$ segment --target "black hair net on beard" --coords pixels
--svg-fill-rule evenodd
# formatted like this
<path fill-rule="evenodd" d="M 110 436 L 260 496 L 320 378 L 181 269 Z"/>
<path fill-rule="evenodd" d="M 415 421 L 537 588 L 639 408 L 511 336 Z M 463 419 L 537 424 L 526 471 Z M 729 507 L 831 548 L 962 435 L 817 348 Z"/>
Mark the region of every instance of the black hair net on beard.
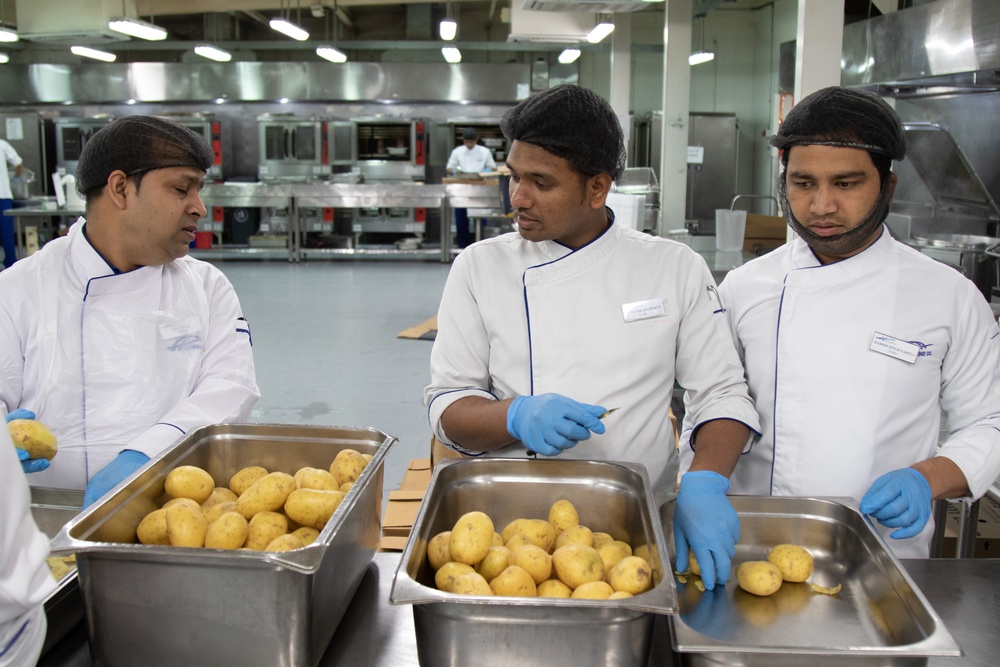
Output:
<path fill-rule="evenodd" d="M 151 116 L 127 116 L 113 121 L 96 132 L 86 143 L 81 153 L 76 172 L 77 189 L 85 198 L 98 192 L 107 184 L 108 178 L 113 171 L 120 170 L 129 176 L 136 176 L 152 170 L 175 167 L 192 167 L 205 172 L 213 164 L 214 152 L 205 138 L 198 133 L 173 121 Z"/>
<path fill-rule="evenodd" d="M 604 172 L 616 181 L 624 171 L 626 156 L 622 130 L 617 117 L 608 102 L 592 91 L 576 85 L 564 84 L 537 93 L 508 110 L 501 119 L 500 127 L 507 140 L 530 143 L 570 162 L 573 167 L 589 177 Z"/>

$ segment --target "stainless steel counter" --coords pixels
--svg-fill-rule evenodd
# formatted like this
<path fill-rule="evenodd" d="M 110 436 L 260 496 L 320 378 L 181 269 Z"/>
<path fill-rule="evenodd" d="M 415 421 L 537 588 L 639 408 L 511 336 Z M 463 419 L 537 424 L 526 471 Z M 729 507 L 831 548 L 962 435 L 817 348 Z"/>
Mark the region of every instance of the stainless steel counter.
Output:
<path fill-rule="evenodd" d="M 926 663 L 929 667 L 974 666 L 995 665 L 1000 651 L 1000 633 L 996 632 L 1000 615 L 1000 559 L 906 560 L 902 563 L 965 652 L 962 658 L 933 658 Z M 400 559 L 400 553 L 377 553 L 320 663 L 320 667 L 414 667 L 419 665 L 412 611 L 408 606 L 395 607 L 388 603 L 392 580 Z M 89 667 L 93 664 L 88 653 L 85 625 L 81 623 L 63 642 L 43 657 L 38 664 L 43 667 Z M 654 626 L 654 643 L 648 663 L 649 667 L 671 667 L 682 663 L 672 649 L 666 617 L 658 617 Z"/>

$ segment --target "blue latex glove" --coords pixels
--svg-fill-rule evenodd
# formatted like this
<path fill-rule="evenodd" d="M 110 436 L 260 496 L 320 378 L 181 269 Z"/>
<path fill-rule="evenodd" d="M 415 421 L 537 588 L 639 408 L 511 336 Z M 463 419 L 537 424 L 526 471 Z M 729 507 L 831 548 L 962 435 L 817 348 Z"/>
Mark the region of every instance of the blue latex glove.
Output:
<path fill-rule="evenodd" d="M 16 419 L 27 419 L 34 420 L 36 416 L 34 412 L 22 408 L 18 408 L 10 412 L 6 415 L 6 422 L 10 422 Z"/>
<path fill-rule="evenodd" d="M 564 450 L 575 446 L 578 442 L 589 438 L 592 432 L 600 434 L 605 433 L 605 427 L 597 417 L 607 411 L 603 407 L 580 403 L 558 394 L 550 393 L 537 396 L 519 396 L 510 404 L 507 415 L 507 428 L 510 435 L 519 440 L 531 451 L 549 456 L 556 456 Z"/>
<path fill-rule="evenodd" d="M 872 515 L 881 525 L 898 529 L 889 534 L 892 539 L 904 539 L 918 535 L 928 523 L 931 513 L 932 492 L 929 483 L 922 474 L 911 468 L 904 468 L 889 472 L 879 477 L 861 499 L 860 508 L 863 513 Z"/>
<path fill-rule="evenodd" d="M 16 447 L 15 447 L 17 454 L 22 466 L 23 471 L 26 473 L 33 473 L 42 471 L 48 468 L 50 464 L 49 460 L 43 458 L 39 459 L 30 459 L 29 454 L 26 450 Z"/>
<path fill-rule="evenodd" d="M 685 572 L 688 568 L 688 549 L 692 551 L 700 567 L 702 580 L 707 590 L 713 590 L 717 582 L 724 586 L 728 580 L 731 563 L 740 534 L 740 526 L 738 517 L 726 494 L 729 488 L 729 480 L 714 471 L 691 471 L 682 476 L 676 502 L 673 522 L 677 572 Z"/>
<path fill-rule="evenodd" d="M 125 449 L 107 465 L 95 474 L 90 480 L 86 488 L 83 501 L 83 508 L 85 509 L 95 502 L 126 478 L 150 460 L 148 456 L 138 451 Z"/>

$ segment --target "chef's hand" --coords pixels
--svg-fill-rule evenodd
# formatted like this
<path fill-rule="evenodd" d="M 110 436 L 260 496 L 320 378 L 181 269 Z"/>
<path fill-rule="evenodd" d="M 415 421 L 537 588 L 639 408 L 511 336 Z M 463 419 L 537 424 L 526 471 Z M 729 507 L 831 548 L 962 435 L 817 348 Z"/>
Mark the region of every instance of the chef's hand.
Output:
<path fill-rule="evenodd" d="M 702 582 L 709 591 L 718 583 L 724 586 L 728 580 L 731 563 L 740 534 L 740 526 L 737 514 L 726 494 L 729 488 L 729 480 L 714 471 L 691 471 L 682 476 L 676 502 L 673 524 L 677 572 L 688 571 L 688 549 L 692 551 L 700 566 Z"/>
<path fill-rule="evenodd" d="M 558 394 L 550 393 L 536 396 L 518 396 L 509 406 L 507 414 L 507 428 L 510 435 L 519 440 L 531 451 L 549 456 L 556 456 L 564 450 L 575 446 L 578 442 L 589 438 L 592 432 L 600 434 L 605 433 L 605 427 L 598 417 L 606 411 L 603 407 L 580 403 Z"/>
<path fill-rule="evenodd" d="M 919 472 L 912 468 L 903 468 L 886 473 L 877 479 L 861 499 L 860 508 L 863 513 L 872 515 L 881 524 L 887 527 L 896 528 L 889 536 L 895 539 L 903 539 L 915 536 L 921 532 L 929 521 L 931 510 L 932 492 L 927 479 Z"/>
<path fill-rule="evenodd" d="M 148 456 L 138 451 L 125 449 L 118 456 L 91 478 L 86 488 L 83 501 L 83 508 L 85 509 L 98 500 L 110 490 L 150 460 Z"/>

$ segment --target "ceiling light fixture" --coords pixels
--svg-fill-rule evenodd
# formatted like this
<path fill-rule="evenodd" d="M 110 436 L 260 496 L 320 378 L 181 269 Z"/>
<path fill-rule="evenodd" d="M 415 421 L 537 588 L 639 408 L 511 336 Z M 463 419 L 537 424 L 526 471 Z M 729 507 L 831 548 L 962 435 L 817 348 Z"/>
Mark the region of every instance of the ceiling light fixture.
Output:
<path fill-rule="evenodd" d="M 194 52 L 199 56 L 219 62 L 229 62 L 232 58 L 232 54 L 226 50 L 210 45 L 199 45 L 194 48 Z"/>
<path fill-rule="evenodd" d="M 277 18 L 269 20 L 269 26 L 273 29 L 284 34 L 293 39 L 300 41 L 306 41 L 309 37 L 309 33 L 297 25 L 284 19 Z"/>
<path fill-rule="evenodd" d="M 4 64 L 8 63 L 10 59 L 8 54 L 4 53 L 0 53 L 0 64 Z"/>
<path fill-rule="evenodd" d="M 704 17 L 699 17 L 700 27 L 701 25 L 700 36 L 700 48 L 689 55 L 689 65 L 693 66 L 714 60 L 715 56 L 715 53 L 711 51 L 706 51 L 704 47 L 704 32 L 705 28 L 704 23 Z"/>
<path fill-rule="evenodd" d="M 338 63 L 342 63 L 347 61 L 347 55 L 338 49 L 330 46 L 320 46 L 315 49 L 317 55 L 331 62 Z"/>
<path fill-rule="evenodd" d="M 165 29 L 148 22 L 137 19 L 133 19 L 122 17 L 116 17 L 108 20 L 108 28 L 117 32 L 138 38 L 153 41 L 165 40 L 168 34 Z"/>
<path fill-rule="evenodd" d="M 0 26 L 0 42 L 6 42 L 10 43 L 19 41 L 19 37 L 18 33 L 14 30 L 6 27 Z"/>
<path fill-rule="evenodd" d="M 451 1 L 446 2 L 446 13 L 445 18 L 440 21 L 439 26 L 439 33 L 442 40 L 447 41 L 451 41 L 455 39 L 457 32 L 457 23 L 452 14 Z"/>
<path fill-rule="evenodd" d="M 441 51 L 444 58 L 448 63 L 455 64 L 460 63 L 462 59 L 461 54 L 459 49 L 454 47 L 442 47 Z"/>
<path fill-rule="evenodd" d="M 113 62 L 117 59 L 115 54 L 99 50 L 84 46 L 71 46 L 71 52 L 76 55 L 90 58 L 107 62 Z"/>
<path fill-rule="evenodd" d="M 588 42 L 596 44 L 602 41 L 606 37 L 614 31 L 615 27 L 613 22 L 609 19 L 605 18 L 593 28 L 586 38 Z"/>
<path fill-rule="evenodd" d="M 337 0 L 334 0 L 334 9 L 330 12 L 324 12 L 325 20 L 325 36 L 328 44 L 316 47 L 315 51 L 318 56 L 333 63 L 345 63 L 348 59 L 347 55 L 337 47 L 339 30 L 339 21 L 335 26 L 336 16 L 339 9 L 337 4 Z M 334 35 L 331 41 L 331 33 Z"/>
<path fill-rule="evenodd" d="M 580 57 L 581 53 L 580 49 L 570 48 L 566 48 L 558 55 L 558 62 L 564 64 L 569 64 L 575 62 Z"/>

